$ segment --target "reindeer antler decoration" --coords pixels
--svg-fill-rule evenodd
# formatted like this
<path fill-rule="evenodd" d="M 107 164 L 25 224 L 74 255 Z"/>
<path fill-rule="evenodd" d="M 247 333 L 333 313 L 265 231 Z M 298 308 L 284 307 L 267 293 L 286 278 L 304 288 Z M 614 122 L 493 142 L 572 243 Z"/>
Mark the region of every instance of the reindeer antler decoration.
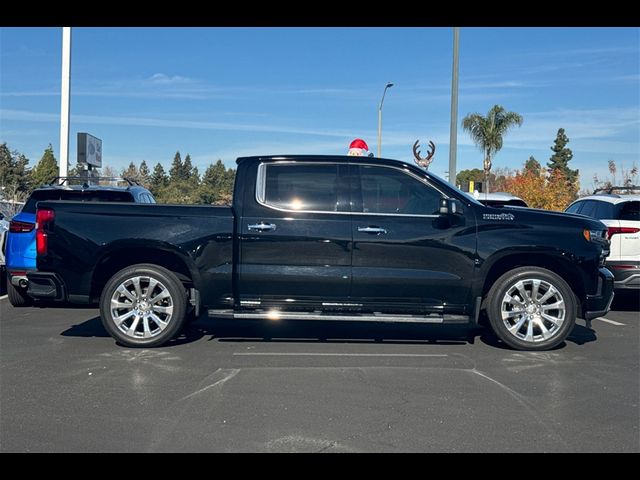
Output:
<path fill-rule="evenodd" d="M 435 144 L 431 141 L 429 141 L 429 146 L 431 150 L 430 150 L 425 158 L 420 157 L 420 150 L 418 150 L 419 146 L 419 140 L 416 140 L 413 146 L 413 153 L 415 158 L 415 162 L 420 166 L 427 170 L 432 162 L 435 151 Z"/>

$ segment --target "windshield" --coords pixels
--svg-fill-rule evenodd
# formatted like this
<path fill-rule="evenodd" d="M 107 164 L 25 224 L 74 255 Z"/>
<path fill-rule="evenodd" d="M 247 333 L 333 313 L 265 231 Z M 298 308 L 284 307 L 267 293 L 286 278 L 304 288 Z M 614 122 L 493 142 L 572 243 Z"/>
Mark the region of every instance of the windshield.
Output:
<path fill-rule="evenodd" d="M 437 183 L 444 184 L 446 187 L 454 189 L 458 193 L 462 195 L 467 200 L 474 204 L 482 206 L 482 203 L 481 203 L 471 195 L 461 190 L 454 185 L 451 184 L 437 175 L 431 172 L 425 172 L 432 180 Z"/>

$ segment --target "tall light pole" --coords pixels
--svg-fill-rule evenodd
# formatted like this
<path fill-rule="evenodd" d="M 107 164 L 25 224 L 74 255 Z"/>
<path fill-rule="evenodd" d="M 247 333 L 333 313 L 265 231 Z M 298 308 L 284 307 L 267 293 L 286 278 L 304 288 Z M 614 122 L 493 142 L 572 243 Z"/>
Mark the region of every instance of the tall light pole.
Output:
<path fill-rule="evenodd" d="M 394 84 L 390 82 L 386 84 L 381 101 L 379 106 L 378 117 L 378 124 L 377 153 L 378 158 L 382 157 L 381 156 L 381 142 L 382 120 L 382 107 L 386 92 L 390 87 L 394 86 Z"/>
<path fill-rule="evenodd" d="M 459 46 L 459 27 L 454 27 L 453 32 L 454 36 L 453 49 L 452 86 L 451 101 L 450 145 L 449 156 L 449 172 L 448 179 L 451 184 L 455 186 L 456 182 L 456 166 L 457 144 L 457 122 L 458 100 L 458 82 Z"/>
<path fill-rule="evenodd" d="M 71 27 L 63 27 L 62 48 L 62 72 L 61 95 L 60 139 L 60 157 L 59 176 L 67 176 L 68 172 L 69 144 L 70 103 L 70 74 L 71 52 Z"/>

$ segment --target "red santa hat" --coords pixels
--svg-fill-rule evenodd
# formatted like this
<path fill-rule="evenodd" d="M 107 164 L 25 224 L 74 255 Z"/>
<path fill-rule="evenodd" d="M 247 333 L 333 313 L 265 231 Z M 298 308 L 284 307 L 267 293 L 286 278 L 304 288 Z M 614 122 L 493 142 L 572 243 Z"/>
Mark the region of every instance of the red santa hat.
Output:
<path fill-rule="evenodd" d="M 364 140 L 358 138 L 353 140 L 349 146 L 348 155 L 353 156 L 367 156 L 368 152 L 368 146 Z"/>

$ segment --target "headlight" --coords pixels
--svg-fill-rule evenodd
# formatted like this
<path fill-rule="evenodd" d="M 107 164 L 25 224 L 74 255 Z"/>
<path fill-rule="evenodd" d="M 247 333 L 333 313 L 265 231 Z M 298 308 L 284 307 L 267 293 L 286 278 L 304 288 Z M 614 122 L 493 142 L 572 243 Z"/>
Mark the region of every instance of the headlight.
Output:
<path fill-rule="evenodd" d="M 584 229 L 583 234 L 584 238 L 588 241 L 598 243 L 606 243 L 607 238 L 606 235 L 606 230 L 602 230 Z"/>

